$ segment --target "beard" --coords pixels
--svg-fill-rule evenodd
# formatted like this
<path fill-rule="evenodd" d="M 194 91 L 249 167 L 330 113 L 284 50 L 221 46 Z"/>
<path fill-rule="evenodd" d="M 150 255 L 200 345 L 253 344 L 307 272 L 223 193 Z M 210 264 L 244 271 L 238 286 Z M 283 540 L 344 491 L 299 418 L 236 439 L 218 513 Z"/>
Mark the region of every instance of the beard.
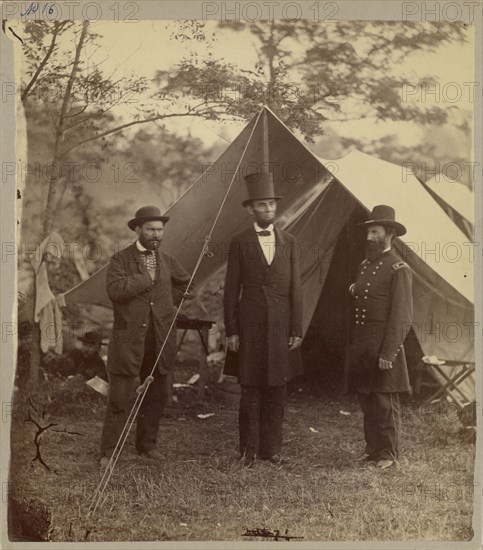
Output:
<path fill-rule="evenodd" d="M 377 241 L 368 241 L 366 244 L 366 260 L 373 261 L 380 258 L 386 246 L 384 240 L 379 240 Z"/>
<path fill-rule="evenodd" d="M 141 237 L 140 236 L 139 241 L 143 247 L 144 246 L 147 250 L 155 250 L 160 247 L 161 240 L 159 239 L 145 239 Z"/>
<path fill-rule="evenodd" d="M 275 215 L 273 214 L 274 215 L 269 215 L 265 217 L 261 217 L 261 216 L 257 217 L 255 220 L 257 224 L 260 228 L 264 229 L 268 228 L 271 224 L 273 224 L 275 219 Z"/>

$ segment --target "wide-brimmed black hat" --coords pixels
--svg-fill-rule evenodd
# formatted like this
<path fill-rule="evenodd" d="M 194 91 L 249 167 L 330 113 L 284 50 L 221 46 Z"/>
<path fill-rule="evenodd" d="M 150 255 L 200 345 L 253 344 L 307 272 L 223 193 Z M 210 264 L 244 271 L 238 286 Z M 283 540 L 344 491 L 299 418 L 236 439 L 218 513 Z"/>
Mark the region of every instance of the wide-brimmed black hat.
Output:
<path fill-rule="evenodd" d="M 78 340 L 79 340 L 84 343 L 95 345 L 97 345 L 101 343 L 102 342 L 102 338 L 101 334 L 97 331 L 86 331 L 84 335 L 78 336 Z"/>
<path fill-rule="evenodd" d="M 278 200 L 282 198 L 281 196 L 275 195 L 272 172 L 256 172 L 245 176 L 245 180 L 247 187 L 248 198 L 241 203 L 245 206 L 252 201 L 257 200 L 270 199 L 274 199 Z"/>
<path fill-rule="evenodd" d="M 405 226 L 395 220 L 395 211 L 392 207 L 385 205 L 378 205 L 373 208 L 369 220 L 363 223 L 359 224 L 363 226 L 378 225 L 386 226 L 394 228 L 397 236 L 401 236 L 407 233 Z"/>
<path fill-rule="evenodd" d="M 144 223 L 150 221 L 161 221 L 165 224 L 169 219 L 169 217 L 161 215 L 160 209 L 155 206 L 144 206 L 137 210 L 135 214 L 135 218 L 131 219 L 127 224 L 131 230 L 135 230 L 135 226 L 140 226 Z"/>

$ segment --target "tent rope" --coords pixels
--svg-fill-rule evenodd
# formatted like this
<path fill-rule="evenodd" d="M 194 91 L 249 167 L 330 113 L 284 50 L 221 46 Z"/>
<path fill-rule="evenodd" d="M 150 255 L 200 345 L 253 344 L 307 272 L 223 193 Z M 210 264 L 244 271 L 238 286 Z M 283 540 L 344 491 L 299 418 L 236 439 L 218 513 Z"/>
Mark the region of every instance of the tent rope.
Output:
<path fill-rule="evenodd" d="M 132 407 L 108 464 L 105 469 L 102 477 L 95 490 L 86 516 L 86 520 L 92 517 L 98 509 L 113 472 L 146 394 L 150 384 L 154 379 L 154 372 L 161 357 L 169 337 L 175 325 L 179 313 L 185 300 L 190 294 L 190 289 L 195 276 L 204 257 L 212 257 L 213 253 L 209 251 L 209 244 L 212 238 L 212 234 L 227 200 L 229 194 L 244 157 L 252 138 L 263 110 L 261 110 L 258 115 L 238 162 L 232 178 L 229 184 L 211 227 L 209 232 L 205 237 L 204 243 L 187 286 L 187 289 L 183 295 L 172 321 L 160 350 L 155 361 L 149 376 L 145 380 L 142 385 L 137 388 L 137 397 Z M 90 531 L 88 529 L 86 537 Z"/>

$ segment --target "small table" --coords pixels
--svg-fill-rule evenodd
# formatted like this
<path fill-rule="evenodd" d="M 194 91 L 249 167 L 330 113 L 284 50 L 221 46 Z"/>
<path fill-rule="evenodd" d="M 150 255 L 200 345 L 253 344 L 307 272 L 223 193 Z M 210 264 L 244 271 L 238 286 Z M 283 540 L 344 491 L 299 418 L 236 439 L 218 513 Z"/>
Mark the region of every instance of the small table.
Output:
<path fill-rule="evenodd" d="M 207 356 L 209 355 L 208 346 L 208 334 L 210 329 L 214 323 L 214 321 L 195 319 L 191 319 L 184 316 L 178 316 L 176 323 L 176 328 L 183 331 L 180 341 L 177 345 L 176 352 L 180 349 L 188 330 L 196 330 L 200 338 L 203 353 L 201 355 L 199 361 L 200 373 L 199 371 L 198 399 L 201 400 L 204 398 L 204 393 L 207 374 Z M 171 383 L 169 391 L 171 392 L 172 385 Z"/>

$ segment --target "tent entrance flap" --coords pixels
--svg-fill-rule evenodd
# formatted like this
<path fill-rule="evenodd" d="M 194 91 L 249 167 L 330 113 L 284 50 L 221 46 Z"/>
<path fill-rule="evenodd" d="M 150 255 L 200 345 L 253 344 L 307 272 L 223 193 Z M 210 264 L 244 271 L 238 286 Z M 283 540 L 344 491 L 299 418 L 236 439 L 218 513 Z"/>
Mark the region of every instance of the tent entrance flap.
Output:
<path fill-rule="evenodd" d="M 352 303 L 348 290 L 350 285 L 354 280 L 357 268 L 364 256 L 364 243 L 357 238 L 361 231 L 357 224 L 365 220 L 366 214 L 364 209 L 338 185 L 334 185 L 346 205 L 344 210 L 332 210 L 341 222 L 333 242 L 330 258 L 326 259 L 326 274 L 323 286 L 314 305 L 310 323 L 308 326 L 302 349 L 305 371 L 309 377 L 316 377 L 331 385 L 339 385 L 346 382 L 347 372 L 346 366 L 352 327 Z"/>
<path fill-rule="evenodd" d="M 320 380 L 329 387 L 348 388 L 348 372 L 349 346 L 352 338 L 353 322 L 352 300 L 348 291 L 350 285 L 354 282 L 358 268 L 365 255 L 365 230 L 359 224 L 367 219 L 366 209 L 346 194 L 346 207 L 351 214 L 347 217 L 345 212 L 339 211 L 345 222 L 339 229 L 334 242 L 326 244 L 327 252 L 324 257 L 326 262 L 326 269 L 323 284 L 317 294 L 311 294 L 319 298 L 312 300 L 313 305 L 302 348 L 303 363 L 306 376 L 310 379 Z M 413 383 L 417 374 L 416 368 L 424 354 L 415 331 L 411 328 L 404 344 L 411 383 Z M 309 284 L 311 280 L 304 280 L 304 287 Z M 336 185 L 340 192 L 341 187 Z M 326 204 L 331 204 L 330 199 Z M 311 306 L 311 301 L 306 305 Z"/>

